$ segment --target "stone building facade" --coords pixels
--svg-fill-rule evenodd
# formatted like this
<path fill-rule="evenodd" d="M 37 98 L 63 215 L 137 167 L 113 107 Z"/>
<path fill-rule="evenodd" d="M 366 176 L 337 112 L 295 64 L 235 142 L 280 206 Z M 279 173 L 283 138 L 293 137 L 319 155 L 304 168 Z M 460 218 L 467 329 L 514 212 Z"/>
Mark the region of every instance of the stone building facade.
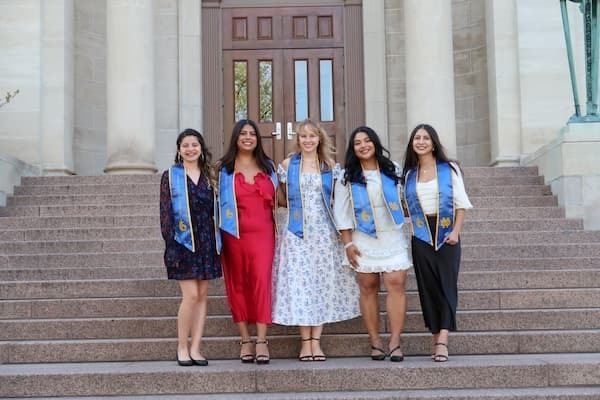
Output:
<path fill-rule="evenodd" d="M 188 126 L 203 131 L 214 154 L 221 155 L 231 124 L 228 99 L 228 69 L 241 57 L 273 58 L 271 74 L 277 73 L 278 58 L 299 60 L 331 59 L 333 79 L 332 86 L 342 85 L 344 89 L 324 99 L 321 85 L 321 106 L 329 100 L 336 109 L 337 148 L 344 148 L 344 139 L 358 123 L 373 126 L 396 159 L 401 160 L 411 128 L 421 120 L 437 127 L 448 150 L 466 166 L 538 165 L 569 216 L 585 218 L 587 227 L 600 228 L 600 176 L 595 156 L 600 151 L 600 129 L 591 125 L 572 127 L 565 125 L 573 110 L 559 5 L 545 0 L 203 0 L 0 0 L 0 93 L 20 89 L 20 94 L 0 110 L 0 191 L 6 196 L 22 174 L 54 174 L 153 173 L 167 168 L 173 159 L 175 137 Z M 569 2 L 576 51 L 582 52 L 581 23 L 576 6 Z M 264 129 L 276 131 L 276 122 L 282 123 L 284 134 L 288 123 L 297 120 L 283 110 L 281 121 L 267 120 Z M 290 25 L 297 41 L 275 38 L 280 29 L 284 34 Z M 577 65 L 583 85 L 583 66 Z M 272 147 L 285 150 L 286 144 Z M 269 93 L 277 100 L 277 91 Z M 307 115 L 318 120 L 312 111 Z"/>

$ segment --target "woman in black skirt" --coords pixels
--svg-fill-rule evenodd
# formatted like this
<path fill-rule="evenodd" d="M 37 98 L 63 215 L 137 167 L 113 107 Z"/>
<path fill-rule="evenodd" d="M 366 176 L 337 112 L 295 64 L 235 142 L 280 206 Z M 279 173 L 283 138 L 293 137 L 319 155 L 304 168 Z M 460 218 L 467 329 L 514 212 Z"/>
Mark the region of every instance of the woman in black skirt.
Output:
<path fill-rule="evenodd" d="M 425 325 L 433 335 L 433 350 L 432 359 L 437 362 L 444 362 L 448 360 L 448 332 L 456 330 L 457 284 L 461 251 L 459 235 L 465 215 L 465 210 L 473 207 L 467 196 L 459 165 L 447 157 L 434 128 L 426 124 L 420 124 L 414 128 L 411 134 L 405 155 L 403 174 L 405 181 L 405 198 L 413 227 L 412 254 L 419 294 Z"/>
<path fill-rule="evenodd" d="M 208 281 L 222 276 L 221 262 L 217 253 L 214 217 L 214 190 L 215 180 L 210 167 L 211 156 L 200 133 L 192 129 L 185 129 L 177 138 L 177 151 L 174 165 L 162 174 L 160 194 L 160 216 L 162 237 L 165 241 L 164 261 L 169 279 L 177 280 L 182 292 L 182 301 L 179 308 L 177 321 L 178 335 L 177 361 L 180 366 L 207 365 L 208 361 L 201 353 L 200 348 L 207 312 Z M 188 349 L 188 338 L 191 333 L 191 341 Z"/>

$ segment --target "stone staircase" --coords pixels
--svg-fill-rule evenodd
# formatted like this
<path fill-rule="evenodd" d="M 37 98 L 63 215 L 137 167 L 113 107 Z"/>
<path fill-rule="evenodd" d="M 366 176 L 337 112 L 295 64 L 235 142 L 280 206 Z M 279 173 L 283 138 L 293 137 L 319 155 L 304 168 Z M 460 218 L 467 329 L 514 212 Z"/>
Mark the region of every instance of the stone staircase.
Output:
<path fill-rule="evenodd" d="M 297 329 L 274 325 L 270 331 L 272 362 L 267 367 L 239 363 L 236 330 L 230 319 L 222 280 L 211 285 L 204 348 L 210 367 L 180 368 L 175 363 L 177 310 L 180 292 L 176 283 L 165 279 L 158 216 L 158 176 L 118 176 L 25 178 L 0 213 L 0 397 L 62 398 L 193 399 L 392 399 L 536 399 L 577 400 L 600 399 L 600 232 L 583 231 L 582 220 L 568 220 L 535 168 L 467 168 L 465 172 L 468 191 L 476 208 L 468 213 L 463 234 L 463 261 L 461 267 L 458 324 L 460 331 L 451 336 L 449 363 L 433 363 L 427 355 L 431 346 L 430 335 L 424 331 L 413 274 L 409 274 L 408 313 L 402 347 L 407 356 L 404 363 L 376 362 L 367 358 L 369 343 L 360 319 L 325 326 L 322 346 L 330 358 L 326 363 L 300 363 L 295 360 L 299 349 Z M 382 331 L 387 332 L 385 314 L 381 314 Z"/>

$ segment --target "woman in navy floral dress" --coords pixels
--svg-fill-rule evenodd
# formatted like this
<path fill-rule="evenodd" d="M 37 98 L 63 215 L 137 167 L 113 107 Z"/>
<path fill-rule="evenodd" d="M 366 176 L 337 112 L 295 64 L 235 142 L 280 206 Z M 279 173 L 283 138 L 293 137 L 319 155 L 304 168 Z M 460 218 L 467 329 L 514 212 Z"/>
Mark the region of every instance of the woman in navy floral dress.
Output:
<path fill-rule="evenodd" d="M 183 296 L 178 313 L 178 338 L 177 361 L 182 366 L 207 365 L 207 361 L 200 351 L 200 343 L 202 338 L 207 312 L 207 303 L 208 281 L 222 276 L 221 264 L 216 248 L 214 217 L 214 196 L 213 185 L 215 181 L 210 170 L 211 153 L 205 148 L 205 142 L 200 133 L 192 129 L 185 129 L 177 139 L 177 154 L 175 158 L 175 165 L 163 173 L 161 182 L 160 199 L 160 215 L 162 236 L 165 241 L 164 261 L 167 271 L 168 279 L 178 280 Z M 177 193 L 183 194 L 183 203 L 172 200 L 178 198 Z M 191 333 L 191 342 L 188 349 L 188 337 Z"/>

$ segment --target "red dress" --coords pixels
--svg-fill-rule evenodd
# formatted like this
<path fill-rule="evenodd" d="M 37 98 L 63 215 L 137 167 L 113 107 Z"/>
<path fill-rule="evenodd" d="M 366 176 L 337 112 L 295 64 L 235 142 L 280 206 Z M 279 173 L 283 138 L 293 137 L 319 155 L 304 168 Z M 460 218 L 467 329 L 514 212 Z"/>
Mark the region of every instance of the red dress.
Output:
<path fill-rule="evenodd" d="M 240 239 L 222 231 L 223 246 L 222 255 L 223 270 L 228 300 L 234 323 L 246 321 L 250 324 L 260 323 L 271 324 L 271 279 L 275 240 L 273 210 L 275 198 L 275 189 L 269 176 L 261 172 L 255 176 L 253 184 L 246 183 L 242 173 L 236 173 L 234 180 L 238 215 L 239 233 Z"/>

